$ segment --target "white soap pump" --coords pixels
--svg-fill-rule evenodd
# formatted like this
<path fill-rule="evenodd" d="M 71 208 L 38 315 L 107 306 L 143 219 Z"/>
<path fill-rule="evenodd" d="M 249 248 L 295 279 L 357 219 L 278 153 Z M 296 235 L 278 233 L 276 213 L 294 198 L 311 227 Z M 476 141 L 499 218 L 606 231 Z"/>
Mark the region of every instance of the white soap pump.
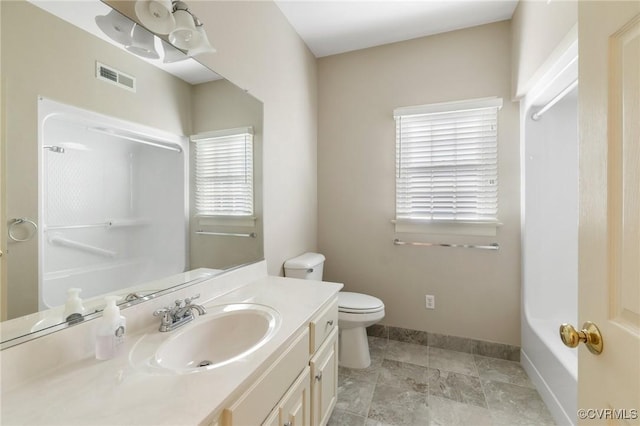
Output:
<path fill-rule="evenodd" d="M 67 298 L 63 315 L 63 321 L 70 321 L 70 316 L 74 314 L 84 315 L 85 311 L 82 301 L 79 295 L 82 290 L 79 288 L 69 288 L 67 291 Z"/>
<path fill-rule="evenodd" d="M 102 317 L 98 322 L 98 326 L 96 334 L 96 340 L 95 351 L 96 359 L 101 360 L 105 360 L 113 358 L 117 355 L 123 344 L 126 327 L 126 318 L 120 314 L 120 310 L 116 303 L 120 298 L 117 296 L 105 296 L 106 305 L 103 311 Z"/>

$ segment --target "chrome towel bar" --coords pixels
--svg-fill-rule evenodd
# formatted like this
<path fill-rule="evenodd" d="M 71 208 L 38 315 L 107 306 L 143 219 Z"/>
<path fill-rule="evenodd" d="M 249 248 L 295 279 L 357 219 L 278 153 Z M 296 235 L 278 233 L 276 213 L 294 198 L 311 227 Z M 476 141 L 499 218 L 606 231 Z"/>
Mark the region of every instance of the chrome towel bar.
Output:
<path fill-rule="evenodd" d="M 402 241 L 398 239 L 394 239 L 394 245 L 407 245 L 414 246 L 437 247 L 446 247 L 469 248 L 479 249 L 494 250 L 499 250 L 499 243 L 492 243 L 484 245 L 462 244 L 433 243 L 423 242 L 410 242 Z"/>
<path fill-rule="evenodd" d="M 256 238 L 256 233 L 252 232 L 253 233 L 240 233 L 220 232 L 216 232 L 200 230 L 195 231 L 195 233 L 199 235 L 225 236 L 245 237 Z"/>

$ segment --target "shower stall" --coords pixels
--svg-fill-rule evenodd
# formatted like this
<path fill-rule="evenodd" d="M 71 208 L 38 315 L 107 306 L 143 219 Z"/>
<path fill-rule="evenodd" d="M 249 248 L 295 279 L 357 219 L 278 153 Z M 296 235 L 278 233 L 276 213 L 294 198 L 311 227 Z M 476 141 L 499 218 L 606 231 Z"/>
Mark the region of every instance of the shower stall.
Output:
<path fill-rule="evenodd" d="M 86 299 L 163 277 L 184 271 L 186 262 L 186 234 L 187 219 L 185 138 L 143 126 L 43 99 L 39 99 L 39 217 L 38 221 L 39 261 L 39 309 L 43 310 L 64 304 L 67 288 L 82 288 L 82 298 Z"/>
<path fill-rule="evenodd" d="M 577 351 L 564 346 L 559 336 L 559 326 L 563 323 L 577 323 L 578 270 L 578 134 L 577 111 L 578 104 L 577 41 L 558 60 L 527 94 L 521 105 L 522 140 L 521 153 L 522 179 L 522 232 L 523 236 L 522 259 L 522 363 L 557 422 L 563 425 L 576 423 L 577 397 Z"/>

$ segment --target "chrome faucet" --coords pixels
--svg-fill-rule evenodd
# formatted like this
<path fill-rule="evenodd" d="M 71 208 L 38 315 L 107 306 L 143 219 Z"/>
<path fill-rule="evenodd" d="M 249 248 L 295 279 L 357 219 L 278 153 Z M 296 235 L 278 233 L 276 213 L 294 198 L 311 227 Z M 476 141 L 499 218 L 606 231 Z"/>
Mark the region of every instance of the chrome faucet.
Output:
<path fill-rule="evenodd" d="M 193 320 L 194 316 L 193 311 L 198 312 L 198 315 L 202 315 L 206 314 L 206 309 L 202 306 L 191 302 L 201 296 L 198 294 L 189 298 L 175 300 L 175 306 L 171 307 L 166 307 L 156 310 L 152 315 L 161 317 L 161 323 L 159 329 L 160 332 L 166 332 L 171 331 Z"/>

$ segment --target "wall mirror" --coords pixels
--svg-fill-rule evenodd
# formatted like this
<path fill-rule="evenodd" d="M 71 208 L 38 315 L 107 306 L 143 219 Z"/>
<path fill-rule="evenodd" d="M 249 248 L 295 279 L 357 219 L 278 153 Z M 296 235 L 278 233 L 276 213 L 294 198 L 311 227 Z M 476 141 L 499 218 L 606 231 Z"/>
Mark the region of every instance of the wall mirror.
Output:
<path fill-rule="evenodd" d="M 119 30 L 127 19 L 99 0 L 78 1 L 0 2 L 2 71 L 2 246 L 3 250 L 1 323 L 3 348 L 67 327 L 62 314 L 69 287 L 80 288 L 87 316 L 99 316 L 104 294 L 118 294 L 128 306 L 236 267 L 263 258 L 262 206 L 262 102 L 177 50 L 168 51 L 165 41 L 154 39 L 159 58 L 141 58 L 114 42 L 88 32 L 87 27 L 96 27 L 96 16 L 117 16 Z M 253 161 L 253 213 L 242 216 L 205 214 L 195 208 L 194 144 L 188 138 L 199 134 L 199 140 L 237 128 L 251 129 Z M 76 130 L 67 133 L 57 128 L 63 125 L 52 120 L 42 125 L 41 103 L 50 101 L 131 126 L 137 125 L 177 138 L 182 147 L 173 153 L 160 153 L 143 137 L 122 136 L 112 129 L 75 122 Z M 108 198 L 112 192 L 122 202 L 121 210 L 141 204 L 140 197 L 153 198 L 158 204 L 149 211 L 184 205 L 182 213 L 160 224 L 179 231 L 176 244 L 162 241 L 163 227 L 151 230 L 145 221 L 152 213 L 136 217 L 105 211 L 117 203 Z M 153 247 L 165 256 L 162 268 L 133 258 L 134 246 Z M 99 78 L 101 66 L 135 80 L 135 91 Z M 99 280 L 86 272 L 114 269 L 114 265 L 127 265 L 128 271 L 106 277 L 104 289 L 88 287 Z M 116 235 L 132 236 L 138 227 L 147 228 L 147 241 L 126 241 L 117 248 Z M 42 145 L 43 128 L 52 128 L 58 139 L 54 145 Z M 43 204 L 56 204 L 62 199 L 73 200 L 55 213 L 43 213 Z M 66 282 L 46 297 L 44 287 L 57 280 Z M 67 264 L 45 270 L 55 258 L 67 258 Z M 101 151 L 99 147 L 118 143 L 118 152 Z M 98 244 L 90 232 L 110 235 Z M 62 172 L 54 171 L 56 161 L 67 164 Z M 90 133 L 102 133 L 100 141 L 89 141 Z M 109 164 L 108 158 L 126 158 L 124 163 Z M 183 156 L 183 160 L 161 159 L 173 154 Z M 169 163 L 179 164 L 178 172 L 169 172 Z M 128 184 L 144 175 L 151 180 Z M 169 200 L 169 193 L 178 193 L 178 201 Z M 54 14 L 56 3 L 65 16 Z M 57 253 L 42 261 L 47 250 Z M 82 193 L 91 194 L 91 199 L 79 198 Z M 129 180 L 117 176 L 121 169 Z M 105 207 L 101 216 L 100 203 Z"/>

